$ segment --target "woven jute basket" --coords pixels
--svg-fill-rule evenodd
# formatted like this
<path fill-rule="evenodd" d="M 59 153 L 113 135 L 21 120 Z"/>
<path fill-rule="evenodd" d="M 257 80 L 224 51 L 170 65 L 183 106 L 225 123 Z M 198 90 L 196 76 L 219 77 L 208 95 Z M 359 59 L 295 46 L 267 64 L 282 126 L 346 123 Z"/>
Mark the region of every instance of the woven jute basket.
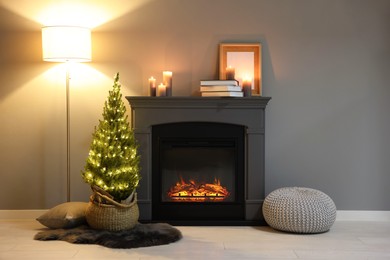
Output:
<path fill-rule="evenodd" d="M 86 209 L 86 219 L 89 226 L 95 229 L 100 229 L 112 231 L 116 231 L 127 230 L 132 228 L 138 223 L 139 215 L 139 209 L 137 203 L 137 197 L 135 192 L 132 202 L 128 204 L 119 203 L 114 200 L 108 196 L 101 193 L 97 191 L 93 191 L 95 192 L 90 196 L 90 201 Z"/>

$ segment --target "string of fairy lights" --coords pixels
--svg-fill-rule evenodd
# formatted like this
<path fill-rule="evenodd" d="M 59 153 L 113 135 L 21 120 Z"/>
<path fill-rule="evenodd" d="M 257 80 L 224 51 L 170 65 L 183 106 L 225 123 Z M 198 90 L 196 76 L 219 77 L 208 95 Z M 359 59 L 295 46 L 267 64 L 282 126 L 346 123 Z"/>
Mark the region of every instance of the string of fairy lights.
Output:
<path fill-rule="evenodd" d="M 140 177 L 139 174 L 139 156 L 137 153 L 137 145 L 134 136 L 127 119 L 126 110 L 120 90 L 119 76 L 117 73 L 113 87 L 113 90 L 109 91 L 109 95 L 105 103 L 103 110 L 103 120 L 99 120 L 99 124 L 95 129 L 84 171 L 82 173 L 84 180 L 91 185 L 96 185 L 105 190 L 119 200 L 125 199 L 138 185 Z"/>

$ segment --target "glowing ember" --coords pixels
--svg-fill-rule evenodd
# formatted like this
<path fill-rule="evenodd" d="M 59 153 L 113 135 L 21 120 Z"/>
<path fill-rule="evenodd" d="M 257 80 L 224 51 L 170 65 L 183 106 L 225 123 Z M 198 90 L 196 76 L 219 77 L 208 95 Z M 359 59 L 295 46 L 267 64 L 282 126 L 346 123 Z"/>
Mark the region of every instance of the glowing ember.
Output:
<path fill-rule="evenodd" d="M 175 186 L 171 187 L 170 191 L 168 191 L 168 196 L 171 200 L 175 201 L 186 202 L 198 202 L 213 201 L 211 202 L 222 201 L 228 197 L 229 193 L 226 187 L 221 186 L 220 181 L 217 179 L 214 180 L 214 183 L 197 183 L 191 179 L 189 182 L 185 182 L 180 176 L 180 182 L 177 182 Z"/>

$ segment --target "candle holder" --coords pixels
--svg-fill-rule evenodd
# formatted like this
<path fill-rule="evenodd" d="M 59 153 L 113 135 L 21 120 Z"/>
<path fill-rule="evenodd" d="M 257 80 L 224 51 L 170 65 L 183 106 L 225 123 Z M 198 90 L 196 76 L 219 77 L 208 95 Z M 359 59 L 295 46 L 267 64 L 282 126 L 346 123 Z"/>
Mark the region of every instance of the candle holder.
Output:
<path fill-rule="evenodd" d="M 235 78 L 235 68 L 234 68 L 230 66 L 226 68 L 226 75 L 225 75 L 227 80 L 234 80 Z"/>
<path fill-rule="evenodd" d="M 162 82 L 158 87 L 158 95 L 159 97 L 166 96 L 167 96 L 166 87 Z"/>
<path fill-rule="evenodd" d="M 150 77 L 152 78 L 149 78 L 149 88 L 150 96 L 155 97 L 157 93 L 156 92 L 156 79 L 154 77 Z"/>
<path fill-rule="evenodd" d="M 172 96 L 172 72 L 170 71 L 163 71 L 163 83 L 166 87 L 166 96 Z"/>
<path fill-rule="evenodd" d="M 243 96 L 246 97 L 251 97 L 252 93 L 252 79 L 247 78 L 245 79 L 244 79 L 242 84 Z"/>

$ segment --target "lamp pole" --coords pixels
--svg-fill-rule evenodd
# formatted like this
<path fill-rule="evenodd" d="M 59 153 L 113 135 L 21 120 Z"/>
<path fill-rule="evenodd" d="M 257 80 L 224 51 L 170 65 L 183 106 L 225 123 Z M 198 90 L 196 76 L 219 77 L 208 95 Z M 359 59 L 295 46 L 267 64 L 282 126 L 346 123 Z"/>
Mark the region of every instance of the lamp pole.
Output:
<path fill-rule="evenodd" d="M 67 61 L 66 64 L 66 137 L 67 157 L 66 155 L 67 161 L 67 167 L 66 165 L 67 173 L 67 201 L 70 202 L 70 180 L 71 176 L 70 171 L 70 88 L 69 86 L 70 82 L 69 61 Z"/>

